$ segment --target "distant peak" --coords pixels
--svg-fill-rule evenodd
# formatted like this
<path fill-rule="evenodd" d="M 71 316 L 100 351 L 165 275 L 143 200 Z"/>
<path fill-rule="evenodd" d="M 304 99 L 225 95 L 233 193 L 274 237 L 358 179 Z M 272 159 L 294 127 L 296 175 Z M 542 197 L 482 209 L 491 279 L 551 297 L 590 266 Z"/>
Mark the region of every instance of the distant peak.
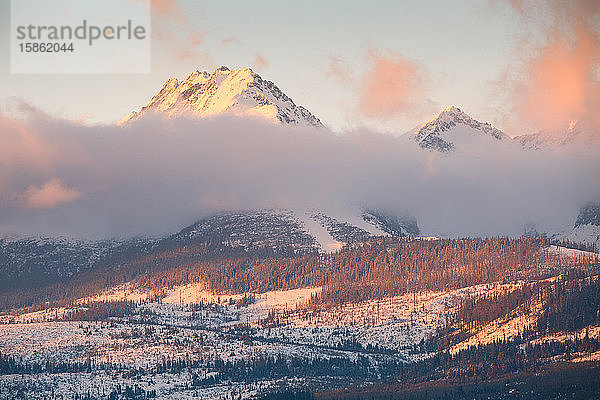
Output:
<path fill-rule="evenodd" d="M 221 66 L 215 70 L 217 71 L 215 72 L 228 72 L 231 70 L 226 66 Z"/>
<path fill-rule="evenodd" d="M 450 122 L 452 123 L 468 121 L 473 119 L 459 108 L 454 106 L 447 106 L 436 114 L 428 121 L 422 124 L 421 128 L 428 126 L 434 125 L 444 122 Z"/>
<path fill-rule="evenodd" d="M 422 147 L 445 152 L 454 149 L 454 143 L 446 138 L 442 138 L 446 132 L 452 130 L 456 125 L 466 126 L 484 135 L 499 140 L 508 138 L 508 136 L 488 123 L 480 122 L 474 119 L 457 107 L 453 106 L 448 106 L 442 110 L 430 120 L 421 125 L 415 137 L 420 146 Z"/>
<path fill-rule="evenodd" d="M 452 106 L 448 106 L 441 111 L 441 112 L 458 113 L 462 113 L 462 112 L 458 107 Z"/>

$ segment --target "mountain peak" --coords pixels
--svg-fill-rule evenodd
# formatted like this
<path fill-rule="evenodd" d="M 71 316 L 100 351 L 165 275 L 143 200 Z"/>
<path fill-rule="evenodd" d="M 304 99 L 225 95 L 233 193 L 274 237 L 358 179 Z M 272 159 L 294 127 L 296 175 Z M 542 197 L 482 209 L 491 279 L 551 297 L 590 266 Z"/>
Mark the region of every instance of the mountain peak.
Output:
<path fill-rule="evenodd" d="M 250 68 L 230 69 L 226 66 L 220 66 L 211 73 L 197 70 L 188 75 L 185 79 L 180 81 L 175 78 L 168 79 L 158 93 L 138 112 L 133 112 L 127 115 L 120 123 L 125 123 L 130 120 L 139 118 L 147 113 L 161 113 L 171 117 L 186 115 L 191 115 L 199 117 L 208 117 L 227 113 L 242 116 L 259 116 L 278 123 L 322 127 L 321 121 L 303 107 L 297 105 L 273 83 L 263 79 Z"/>
<path fill-rule="evenodd" d="M 200 82 L 204 81 L 210 77 L 210 73 L 206 71 L 202 71 L 196 70 L 187 76 L 183 82 Z"/>
<path fill-rule="evenodd" d="M 441 111 L 437 114 L 439 115 L 443 113 L 452 114 L 464 114 L 458 107 L 454 106 L 451 105 L 446 107 Z"/>
<path fill-rule="evenodd" d="M 497 140 L 507 139 L 508 135 L 499 130 L 488 123 L 483 123 L 474 119 L 457 107 L 453 106 L 448 106 L 442 110 L 433 118 L 419 127 L 415 135 L 415 139 L 421 147 L 444 152 L 452 150 L 455 146 L 453 141 L 457 136 L 464 136 L 468 134 L 480 136 Z"/>

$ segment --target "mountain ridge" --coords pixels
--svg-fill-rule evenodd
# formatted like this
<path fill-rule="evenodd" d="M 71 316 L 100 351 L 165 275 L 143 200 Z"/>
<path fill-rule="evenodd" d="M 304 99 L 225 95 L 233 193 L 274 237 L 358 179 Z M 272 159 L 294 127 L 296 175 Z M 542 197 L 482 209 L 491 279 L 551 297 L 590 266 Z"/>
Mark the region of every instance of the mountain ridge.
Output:
<path fill-rule="evenodd" d="M 413 137 L 420 147 L 431 150 L 436 150 L 442 152 L 448 152 L 452 150 L 456 147 L 455 141 L 459 139 L 452 137 L 456 131 L 460 131 L 461 136 L 465 134 L 471 135 L 475 133 L 476 135 L 497 140 L 511 140 L 509 136 L 489 123 L 476 120 L 455 106 L 448 106 L 442 110 L 431 119 L 406 134 L 410 137 Z"/>
<path fill-rule="evenodd" d="M 264 79 L 248 67 L 230 70 L 227 66 L 221 66 L 212 73 L 196 70 L 180 81 L 176 78 L 169 78 L 161 88 L 139 112 L 134 111 L 125 116 L 119 123 L 121 125 L 141 117 L 148 113 L 161 113 L 171 117 L 186 115 L 191 115 L 199 117 L 208 117 L 227 113 L 242 116 L 258 116 L 277 123 L 308 126 L 320 128 L 324 126 L 321 121 L 305 108 L 296 104 L 272 82 Z"/>

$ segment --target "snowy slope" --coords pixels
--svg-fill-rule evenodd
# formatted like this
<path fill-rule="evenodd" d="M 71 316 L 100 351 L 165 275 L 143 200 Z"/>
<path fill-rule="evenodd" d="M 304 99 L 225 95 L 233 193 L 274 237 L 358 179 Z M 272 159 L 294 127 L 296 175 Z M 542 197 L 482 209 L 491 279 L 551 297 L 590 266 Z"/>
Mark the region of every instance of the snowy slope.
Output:
<path fill-rule="evenodd" d="M 568 257 L 593 257 L 598 255 L 592 252 L 575 249 L 554 245 L 548 246 L 548 251 L 551 253 Z"/>
<path fill-rule="evenodd" d="M 591 224 L 586 224 L 577 226 L 564 237 L 572 242 L 583 243 L 589 245 L 595 245 L 597 252 L 600 247 L 600 226 Z"/>
<path fill-rule="evenodd" d="M 323 126 L 320 120 L 303 107 L 297 105 L 273 83 L 263 79 L 249 68 L 244 68 L 229 70 L 226 66 L 221 66 L 211 73 L 196 71 L 180 81 L 175 78 L 167 80 L 159 92 L 138 112 L 134 111 L 121 120 L 120 124 L 140 117 L 147 113 L 160 113 L 173 117 L 185 115 L 191 115 L 199 117 L 205 117 L 228 113 L 236 115 L 251 115 L 263 117 L 274 122 L 319 127 Z"/>
<path fill-rule="evenodd" d="M 227 246 L 249 250 L 265 247 L 283 251 L 292 251 L 296 253 L 303 253 L 312 251 L 318 248 L 318 244 L 314 236 L 309 233 L 293 211 L 281 209 L 264 209 L 260 210 L 244 210 L 225 212 L 204 218 L 166 239 L 179 247 L 192 243 L 219 243 Z"/>
<path fill-rule="evenodd" d="M 362 211 L 358 209 L 350 209 L 343 212 L 339 211 L 334 216 L 330 213 L 315 211 L 280 209 L 263 209 L 261 210 L 243 210 L 220 213 L 203 219 L 173 235 L 166 239 L 181 246 L 190 243 L 220 243 L 224 245 L 249 249 L 264 247 L 301 253 L 317 250 L 327 252 L 339 250 L 344 244 L 365 241 L 372 237 L 389 235 L 402 236 L 418 234 L 417 221 L 390 216 L 382 217 L 383 214 L 372 211 Z"/>
<path fill-rule="evenodd" d="M 0 238 L 0 288 L 19 286 L 21 283 L 32 284 L 47 283 L 66 278 L 89 269 L 112 257 L 117 257 L 121 254 L 139 252 L 152 245 L 152 240 L 143 238 L 126 240 L 87 241 L 61 237 L 25 237 L 23 238 Z"/>
<path fill-rule="evenodd" d="M 572 242 L 583 243 L 587 245 L 595 246 L 596 251 L 600 251 L 600 203 L 591 203 L 581 208 L 572 231 L 565 235 L 565 238 Z"/>
<path fill-rule="evenodd" d="M 450 106 L 438 113 L 434 118 L 411 131 L 407 135 L 414 140 L 423 148 L 445 152 L 450 151 L 462 142 L 481 139 L 488 140 L 508 140 L 511 138 L 488 123 L 483 123 L 474 119 L 456 107 Z"/>
<path fill-rule="evenodd" d="M 532 150 L 536 150 L 545 149 L 557 146 L 563 144 L 563 139 L 559 136 L 551 135 L 541 132 L 536 133 L 528 134 L 518 136 L 513 139 L 516 142 L 521 146 L 526 149 Z"/>
<path fill-rule="evenodd" d="M 597 144 L 600 137 L 596 133 L 594 128 L 591 128 L 584 123 L 576 121 L 572 121 L 566 129 L 555 131 L 542 131 L 534 133 L 517 136 L 513 140 L 517 142 L 523 147 L 527 149 L 540 150 L 559 147 L 563 146 Z"/>

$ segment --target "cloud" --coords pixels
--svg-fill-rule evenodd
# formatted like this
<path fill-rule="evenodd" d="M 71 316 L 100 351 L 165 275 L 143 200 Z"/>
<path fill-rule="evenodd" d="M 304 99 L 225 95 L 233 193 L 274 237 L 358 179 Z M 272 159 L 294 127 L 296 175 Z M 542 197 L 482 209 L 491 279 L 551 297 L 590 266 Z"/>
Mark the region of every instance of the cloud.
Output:
<path fill-rule="evenodd" d="M 66 187 L 63 184 L 59 179 L 55 178 L 40 186 L 30 186 L 23 194 L 19 196 L 23 200 L 25 207 L 37 209 L 53 208 L 61 204 L 69 203 L 81 197 L 81 193 L 74 189 Z"/>
<path fill-rule="evenodd" d="M 260 70 L 263 70 L 269 67 L 269 63 L 267 59 L 262 55 L 258 53 L 257 52 L 254 56 L 252 63 L 254 66 Z"/>
<path fill-rule="evenodd" d="M 329 55 L 326 71 L 326 77 L 336 84 L 341 85 L 346 94 L 337 101 L 346 108 L 346 119 L 349 123 L 357 125 L 376 125 L 378 129 L 383 129 L 388 133 L 397 132 L 397 126 L 415 125 L 430 117 L 439 110 L 439 106 L 428 97 L 430 76 L 427 70 L 418 63 L 394 52 L 372 49 L 365 54 L 367 61 L 367 69 L 357 69 L 356 64 L 334 54 Z"/>
<path fill-rule="evenodd" d="M 151 0 L 152 12 L 152 31 L 153 39 L 162 44 L 167 52 L 171 53 L 177 61 L 184 62 L 209 64 L 212 62 L 210 54 L 202 49 L 208 30 L 201 31 L 193 28 L 179 2 L 175 0 Z"/>
<path fill-rule="evenodd" d="M 340 57 L 335 55 L 329 56 L 328 75 L 346 84 L 351 82 L 352 78 L 350 66 Z"/>
<path fill-rule="evenodd" d="M 90 165 L 93 161 L 88 158 L 78 142 L 65 139 L 65 131 L 69 130 L 66 126 L 81 126 L 77 123 L 72 125 L 63 121 L 54 123 L 55 121 L 42 114 L 37 113 L 34 109 L 22 103 L 16 103 L 14 108 L 17 113 L 26 113 L 32 118 L 28 121 L 10 118 L 0 113 L 0 203 L 10 201 L 12 195 L 8 189 L 12 188 L 16 191 L 21 191 L 27 186 L 18 186 L 24 181 L 29 181 L 36 177 L 36 181 L 50 179 L 54 173 L 78 166 Z M 42 126 L 48 126 L 48 121 L 52 121 L 53 132 L 41 132 L 36 129 Z"/>
<path fill-rule="evenodd" d="M 406 138 L 362 130 L 337 135 L 327 130 L 276 125 L 259 119 L 223 116 L 206 119 L 162 119 L 151 115 L 122 127 L 79 124 L 51 118 L 32 109 L 31 115 L 18 120 L 0 115 L 0 145 L 0 169 L 0 233 L 57 234 L 97 238 L 174 232 L 202 217 L 221 210 L 280 207 L 301 210 L 319 209 L 334 216 L 347 214 L 352 207 L 368 206 L 394 213 L 415 215 L 424 234 L 441 235 L 521 235 L 525 223 L 535 223 L 554 232 L 570 228 L 581 205 L 600 196 L 598 145 L 583 147 L 566 147 L 559 151 L 525 151 L 517 147 L 495 143 L 475 143 L 460 147 L 449 156 L 423 150 Z"/>
<path fill-rule="evenodd" d="M 201 59 L 205 60 L 210 57 L 207 52 L 201 52 L 201 46 L 204 42 L 205 37 L 207 33 L 206 31 L 202 32 L 195 30 L 191 30 L 183 40 L 177 40 L 173 37 L 173 42 L 177 42 L 177 46 L 173 46 L 173 50 L 176 54 L 176 57 L 181 61 L 197 61 Z"/>
<path fill-rule="evenodd" d="M 186 17 L 177 0 L 151 0 L 152 12 L 154 16 L 173 21 L 179 23 L 186 23 Z"/>
<path fill-rule="evenodd" d="M 524 9 L 525 4 L 523 3 L 527 0 L 506 0 L 516 11 L 522 14 L 525 12 L 525 7 Z"/>
<path fill-rule="evenodd" d="M 420 104 L 424 99 L 424 80 L 422 68 L 416 63 L 397 53 L 387 52 L 383 54 L 376 50 L 371 50 L 369 54 L 371 66 L 362 83 L 358 110 L 366 116 L 378 118 L 391 118 L 408 113 Z"/>
<path fill-rule="evenodd" d="M 532 1 L 522 0 L 511 4 L 515 10 L 526 18 L 547 14 L 546 18 L 540 21 L 545 39 L 543 45 L 532 51 L 520 46 L 518 56 L 522 65 L 520 73 L 508 80 L 507 85 L 512 92 L 512 110 L 516 123 L 549 132 L 564 131 L 572 121 L 577 121 L 593 132 L 600 132 L 600 119 L 598 111 L 600 104 L 600 77 L 598 73 L 600 62 L 600 35 L 597 22 L 600 17 L 600 2 L 593 0 L 553 1 Z"/>
<path fill-rule="evenodd" d="M 597 79 L 594 68 L 599 59 L 600 50 L 598 37 L 592 32 L 582 29 L 576 33 L 577 37 L 573 42 L 566 41 L 564 37 L 555 37 L 544 47 L 540 49 L 539 54 L 531 59 L 527 68 L 527 78 L 517 86 L 515 105 L 520 117 L 545 130 L 554 130 L 566 127 L 570 121 L 593 118 L 597 115 L 600 104 L 600 83 Z"/>
<path fill-rule="evenodd" d="M 224 45 L 228 45 L 234 43 L 239 43 L 239 42 L 236 37 L 231 36 L 229 36 L 221 39 L 221 43 Z"/>

